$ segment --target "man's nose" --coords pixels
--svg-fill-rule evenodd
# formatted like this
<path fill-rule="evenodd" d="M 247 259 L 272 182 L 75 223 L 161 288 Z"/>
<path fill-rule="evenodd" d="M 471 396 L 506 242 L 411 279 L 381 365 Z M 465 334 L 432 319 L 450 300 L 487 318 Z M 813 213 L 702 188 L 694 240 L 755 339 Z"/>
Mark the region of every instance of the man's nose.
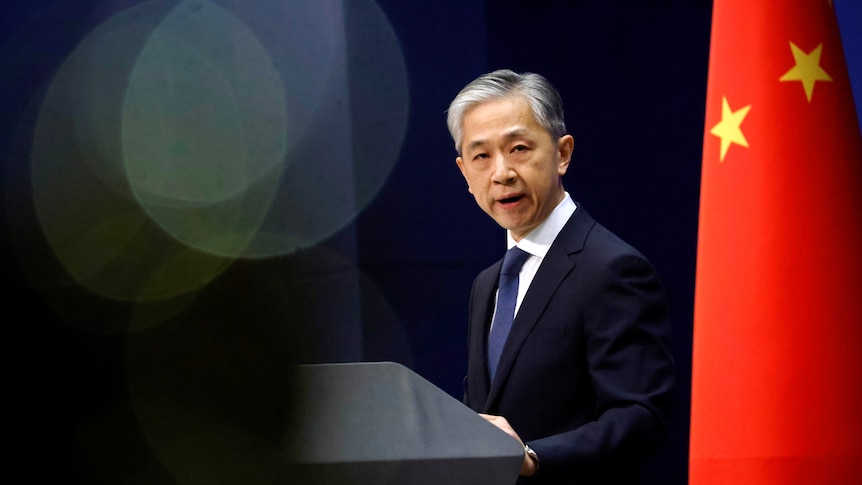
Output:
<path fill-rule="evenodd" d="M 507 157 L 502 154 L 499 154 L 494 157 L 494 164 L 493 181 L 496 183 L 507 183 L 514 179 L 515 174 Z"/>

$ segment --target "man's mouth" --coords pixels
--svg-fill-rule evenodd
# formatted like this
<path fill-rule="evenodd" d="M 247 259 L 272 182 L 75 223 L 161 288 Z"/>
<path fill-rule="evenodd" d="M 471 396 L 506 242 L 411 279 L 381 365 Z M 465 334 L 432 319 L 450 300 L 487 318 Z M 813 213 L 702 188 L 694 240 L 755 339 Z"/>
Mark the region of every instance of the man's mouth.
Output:
<path fill-rule="evenodd" d="M 521 194 L 517 195 L 501 199 L 498 202 L 505 205 L 515 203 L 524 198 L 524 194 Z"/>

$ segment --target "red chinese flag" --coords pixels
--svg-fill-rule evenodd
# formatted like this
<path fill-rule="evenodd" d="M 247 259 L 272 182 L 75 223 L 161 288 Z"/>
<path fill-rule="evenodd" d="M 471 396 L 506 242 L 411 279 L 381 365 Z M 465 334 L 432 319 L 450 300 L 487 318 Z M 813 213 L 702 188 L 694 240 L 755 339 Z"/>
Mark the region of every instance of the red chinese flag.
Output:
<path fill-rule="evenodd" d="M 695 305 L 690 456 L 690 484 L 862 484 L 862 146 L 835 15 L 830 0 L 715 0 L 714 6 L 704 142 Z"/>

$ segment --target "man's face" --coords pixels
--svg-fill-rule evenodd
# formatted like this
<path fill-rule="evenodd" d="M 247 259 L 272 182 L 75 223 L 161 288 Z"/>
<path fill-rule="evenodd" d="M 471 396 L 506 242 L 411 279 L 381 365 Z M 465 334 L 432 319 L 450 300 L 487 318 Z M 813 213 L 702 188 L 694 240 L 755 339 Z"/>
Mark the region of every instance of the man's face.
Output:
<path fill-rule="evenodd" d="M 507 97 L 477 105 L 466 112 L 462 124 L 462 154 L 456 161 L 478 205 L 502 227 L 511 231 L 513 238 L 517 241 L 545 220 L 565 195 L 559 178 L 567 171 L 573 147 L 573 140 L 570 134 L 555 140 L 535 119 L 529 103 L 521 97 Z"/>

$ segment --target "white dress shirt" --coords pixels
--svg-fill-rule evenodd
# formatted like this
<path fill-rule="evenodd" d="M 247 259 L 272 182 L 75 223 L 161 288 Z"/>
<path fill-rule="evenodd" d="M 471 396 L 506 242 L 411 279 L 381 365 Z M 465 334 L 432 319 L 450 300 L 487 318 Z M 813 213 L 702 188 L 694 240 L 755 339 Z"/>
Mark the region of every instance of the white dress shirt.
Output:
<path fill-rule="evenodd" d="M 515 311 L 516 316 L 527 291 L 550 247 L 559 233 L 575 211 L 577 207 L 567 191 L 564 198 L 544 221 L 517 242 L 511 237 L 511 232 L 507 230 L 507 249 L 517 246 L 531 255 L 524 263 L 519 274 L 519 283 Z"/>

